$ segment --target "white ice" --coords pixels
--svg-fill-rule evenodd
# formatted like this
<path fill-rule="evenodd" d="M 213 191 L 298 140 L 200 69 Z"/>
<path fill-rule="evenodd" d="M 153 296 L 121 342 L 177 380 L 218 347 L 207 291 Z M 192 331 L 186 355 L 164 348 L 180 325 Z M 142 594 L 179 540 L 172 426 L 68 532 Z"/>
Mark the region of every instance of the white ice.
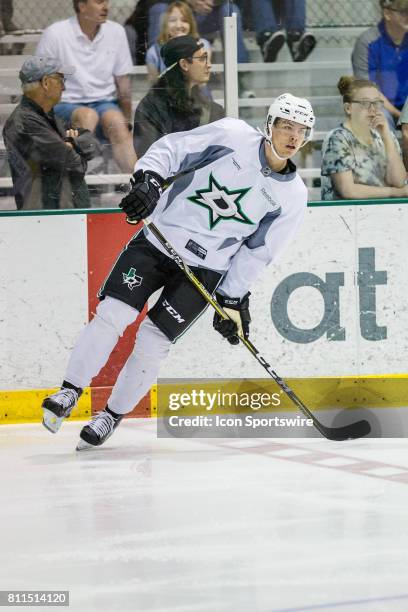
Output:
<path fill-rule="evenodd" d="M 77 454 L 74 450 L 83 422 L 67 422 L 55 437 L 39 425 L 0 426 L 1 505 L 0 514 L 0 590 L 70 590 L 70 608 L 60 608 L 81 612 L 139 611 L 144 612 L 289 612 L 333 610 L 367 612 L 408 610 L 408 443 L 406 439 L 369 440 L 335 443 L 321 439 L 253 440 L 157 439 L 155 420 L 126 420 L 103 448 Z"/>

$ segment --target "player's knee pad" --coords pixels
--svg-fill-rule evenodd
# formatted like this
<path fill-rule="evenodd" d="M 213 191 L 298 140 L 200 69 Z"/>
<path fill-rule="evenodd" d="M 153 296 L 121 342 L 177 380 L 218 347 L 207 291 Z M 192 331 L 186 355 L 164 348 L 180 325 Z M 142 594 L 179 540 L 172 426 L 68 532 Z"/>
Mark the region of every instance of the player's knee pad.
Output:
<path fill-rule="evenodd" d="M 107 295 L 99 304 L 96 310 L 95 317 L 97 320 L 113 329 L 118 336 L 122 336 L 127 327 L 135 321 L 139 313 L 138 310 L 115 298 L 108 296 Z"/>

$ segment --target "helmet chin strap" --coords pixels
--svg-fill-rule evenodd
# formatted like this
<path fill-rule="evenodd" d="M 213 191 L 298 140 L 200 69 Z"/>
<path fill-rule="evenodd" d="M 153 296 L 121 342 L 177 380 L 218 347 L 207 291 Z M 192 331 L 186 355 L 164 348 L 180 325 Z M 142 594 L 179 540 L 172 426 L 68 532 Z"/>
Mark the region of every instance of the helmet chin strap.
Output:
<path fill-rule="evenodd" d="M 271 148 L 274 155 L 281 161 L 287 161 L 289 160 L 291 156 L 285 157 L 281 157 L 277 152 L 272 142 L 272 134 L 271 132 L 269 137 L 267 130 L 266 132 L 266 128 L 263 132 L 258 126 L 257 130 L 264 136 L 267 143 Z M 306 139 L 299 148 L 301 148 L 306 145 L 309 140 L 310 139 Z"/>
<path fill-rule="evenodd" d="M 286 161 L 290 158 L 288 157 L 281 157 L 277 152 L 272 142 L 272 139 L 266 138 L 266 142 L 268 143 L 271 148 L 274 155 L 281 161 Z"/>

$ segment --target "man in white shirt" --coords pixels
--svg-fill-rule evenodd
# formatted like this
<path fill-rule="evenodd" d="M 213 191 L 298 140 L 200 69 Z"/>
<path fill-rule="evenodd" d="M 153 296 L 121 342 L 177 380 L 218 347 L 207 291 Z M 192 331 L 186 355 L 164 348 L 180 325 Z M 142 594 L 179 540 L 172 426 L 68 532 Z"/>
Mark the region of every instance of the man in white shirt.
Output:
<path fill-rule="evenodd" d="M 94 132 L 98 129 L 110 141 L 115 159 L 123 172 L 132 172 L 136 159 L 129 127 L 131 119 L 131 85 L 129 76 L 132 66 L 132 62 L 124 28 L 120 24 L 107 20 L 109 5 L 109 0 L 73 0 L 76 16 L 54 23 L 45 30 L 39 42 L 36 55 L 54 57 L 64 64 L 75 66 L 75 73 L 67 79 L 61 103 L 55 107 L 55 113 L 74 128 L 84 128 Z"/>

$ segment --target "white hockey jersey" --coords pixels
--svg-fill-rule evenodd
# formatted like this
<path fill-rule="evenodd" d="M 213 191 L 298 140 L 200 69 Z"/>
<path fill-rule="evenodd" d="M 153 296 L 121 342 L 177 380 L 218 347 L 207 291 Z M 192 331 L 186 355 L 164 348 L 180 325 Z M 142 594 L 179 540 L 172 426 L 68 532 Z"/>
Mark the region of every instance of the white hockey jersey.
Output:
<path fill-rule="evenodd" d="M 302 219 L 307 204 L 307 189 L 292 164 L 290 173 L 282 174 L 270 170 L 265 157 L 262 134 L 241 120 L 226 118 L 190 131 L 170 134 L 155 142 L 137 163 L 135 169 L 152 170 L 164 178 L 177 176 L 172 186 L 163 193 L 151 218 L 172 245 L 189 265 L 203 267 L 226 273 L 218 290 L 231 297 L 243 297 L 264 266 L 275 260 L 284 247 L 291 241 Z M 166 251 L 146 229 L 146 237 L 161 251 Z"/>

